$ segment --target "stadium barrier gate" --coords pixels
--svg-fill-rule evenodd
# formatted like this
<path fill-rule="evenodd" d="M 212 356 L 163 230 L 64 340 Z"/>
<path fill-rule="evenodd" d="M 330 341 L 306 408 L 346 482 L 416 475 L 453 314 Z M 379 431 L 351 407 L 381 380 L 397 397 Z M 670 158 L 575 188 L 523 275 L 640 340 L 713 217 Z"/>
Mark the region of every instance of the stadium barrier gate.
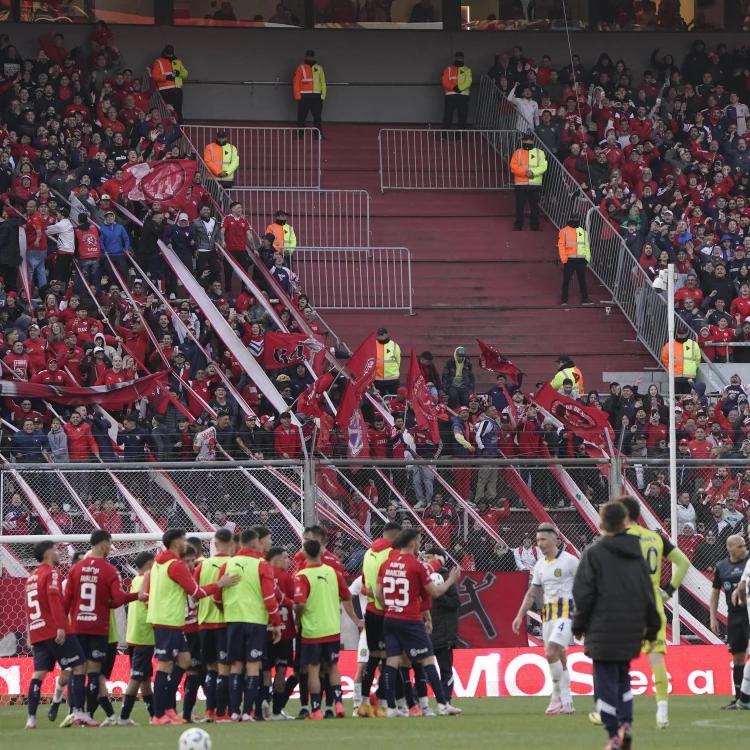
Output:
<path fill-rule="evenodd" d="M 211 535 L 218 526 L 238 531 L 256 523 L 270 527 L 274 543 L 293 553 L 299 549 L 304 527 L 318 521 L 328 529 L 328 547 L 341 558 L 349 575 L 360 573 L 362 554 L 389 519 L 421 530 L 423 548 L 437 546 L 445 550 L 450 564 L 478 574 L 530 570 L 540 554 L 532 542 L 539 523 L 554 523 L 560 531 L 561 545 L 576 556 L 598 538 L 598 507 L 614 492 L 626 492 L 641 500 L 644 523 L 654 530 L 669 533 L 669 501 L 664 479 L 668 474 L 666 461 L 654 459 L 612 459 L 604 458 L 401 461 L 329 459 L 305 461 L 172 463 L 168 464 L 7 464 L 0 471 L 0 516 L 4 525 L 0 543 L 0 657 L 17 654 L 18 638 L 10 635 L 23 632 L 23 580 L 35 566 L 32 543 L 46 537 L 58 541 L 63 566 L 76 550 L 86 550 L 89 533 L 101 526 L 118 535 L 111 557 L 125 579 L 133 575 L 132 560 L 139 551 L 158 548 L 160 536 L 167 527 L 184 527 L 189 534 Z M 721 534 L 711 535 L 713 506 L 725 496 L 731 481 L 750 484 L 746 460 L 687 461 L 678 464 L 678 492 L 690 492 L 698 540 L 681 528 L 680 543 L 694 562 L 680 592 L 682 643 L 721 644 L 707 626 L 712 567 L 726 555 Z M 530 644 L 539 638 L 539 622 L 529 620 Z M 719 610 L 722 634 L 727 612 L 722 600 Z M 737 520 L 740 531 L 748 522 Z"/>
<path fill-rule="evenodd" d="M 385 310 L 412 310 L 411 255 L 407 248 L 391 248 L 299 247 L 289 259 L 290 268 L 303 280 L 303 291 L 314 301 L 316 308 L 360 310 L 370 309 Z"/>
<path fill-rule="evenodd" d="M 273 223 L 275 214 L 279 209 L 289 213 L 288 223 L 294 228 L 298 244 L 305 247 L 344 248 L 367 248 L 370 244 L 370 197 L 366 190 L 271 189 L 232 188 L 227 191 L 230 200 L 240 202 L 247 218 L 259 234 L 265 233 L 264 228 Z"/>
<path fill-rule="evenodd" d="M 286 189 L 319 189 L 321 185 L 321 141 L 319 131 L 315 128 L 300 129 L 287 127 L 259 127 L 203 125 L 183 125 L 184 134 L 195 147 L 199 156 L 203 157 L 207 145 L 214 141 L 217 130 L 226 131 L 227 142 L 237 149 L 240 162 L 233 181 L 236 188 Z"/>
<path fill-rule="evenodd" d="M 482 130 L 383 129 L 378 134 L 381 194 L 391 190 L 494 190 L 512 186 L 512 178 L 505 154 L 509 147 L 501 141 L 516 139 L 516 133 L 511 131 Z"/>

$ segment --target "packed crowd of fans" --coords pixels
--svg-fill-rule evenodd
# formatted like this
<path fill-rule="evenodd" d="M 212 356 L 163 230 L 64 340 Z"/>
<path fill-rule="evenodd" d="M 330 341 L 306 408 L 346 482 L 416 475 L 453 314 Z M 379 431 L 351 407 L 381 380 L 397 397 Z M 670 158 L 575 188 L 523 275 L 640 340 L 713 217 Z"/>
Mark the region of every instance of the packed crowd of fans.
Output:
<path fill-rule="evenodd" d="M 618 233 L 652 282 L 674 262 L 681 317 L 713 362 L 750 362 L 750 348 L 727 346 L 731 341 L 750 342 L 750 156 L 749 143 L 750 59 L 747 47 L 731 51 L 723 43 L 711 51 L 698 39 L 679 65 L 674 55 L 653 51 L 650 70 L 632 71 L 623 60 L 614 61 L 604 52 L 591 69 L 584 67 L 578 55 L 572 55 L 572 62 L 558 68 L 546 54 L 539 62 L 525 58 L 520 47 L 498 57 L 489 74 L 546 147 L 561 161 L 570 176 L 598 204 L 607 221 L 604 232 Z"/>

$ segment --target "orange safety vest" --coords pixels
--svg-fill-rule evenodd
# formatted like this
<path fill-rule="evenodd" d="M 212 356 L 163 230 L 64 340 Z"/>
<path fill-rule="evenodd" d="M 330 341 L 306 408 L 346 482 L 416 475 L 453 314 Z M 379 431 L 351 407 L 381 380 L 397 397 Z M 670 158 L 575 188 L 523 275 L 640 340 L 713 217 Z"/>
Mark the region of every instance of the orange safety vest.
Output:
<path fill-rule="evenodd" d="M 165 58 L 159 58 L 154 63 L 152 67 L 151 74 L 152 79 L 156 82 L 159 90 L 164 90 L 176 88 L 176 84 L 174 80 L 167 80 L 166 75 L 173 75 L 173 70 L 171 61 Z"/>
<path fill-rule="evenodd" d="M 272 232 L 275 238 L 273 243 L 273 247 L 280 251 L 283 250 L 285 242 L 284 241 L 284 227 L 274 223 L 267 227 L 267 232 Z"/>
<path fill-rule="evenodd" d="M 577 258 L 589 259 L 588 244 L 588 240 L 584 230 L 582 233 L 582 239 L 579 240 L 577 229 L 566 225 L 559 233 L 558 244 L 559 255 L 562 263 L 566 263 L 568 259 Z"/>
<path fill-rule="evenodd" d="M 514 176 L 514 183 L 517 185 L 537 185 L 541 187 L 542 183 L 542 175 L 530 178 L 525 174 L 529 168 L 538 168 L 543 161 L 538 157 L 541 155 L 543 160 L 543 152 L 536 148 L 529 150 L 519 148 L 513 153 L 509 164 L 511 171 Z"/>
<path fill-rule="evenodd" d="M 223 157 L 223 147 L 213 141 L 206 148 L 209 157 L 206 161 L 206 164 L 209 170 L 214 176 L 218 176 L 224 170 Z"/>
<path fill-rule="evenodd" d="M 295 71 L 293 83 L 294 95 L 296 100 L 300 100 L 303 94 L 310 94 L 319 93 L 324 99 L 324 92 L 325 84 L 321 84 L 321 78 L 324 82 L 324 75 L 322 69 L 317 64 L 314 66 L 304 63 L 298 66 Z"/>

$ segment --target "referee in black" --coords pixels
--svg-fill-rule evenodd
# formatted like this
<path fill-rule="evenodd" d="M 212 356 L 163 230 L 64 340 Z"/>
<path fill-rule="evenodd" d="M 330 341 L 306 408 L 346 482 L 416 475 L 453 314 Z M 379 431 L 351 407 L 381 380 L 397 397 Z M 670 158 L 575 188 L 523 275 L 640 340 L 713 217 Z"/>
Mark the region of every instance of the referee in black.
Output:
<path fill-rule="evenodd" d="M 750 639 L 750 626 L 747 607 L 742 603 L 734 604 L 731 596 L 739 584 L 748 558 L 746 542 L 742 535 L 736 534 L 728 537 L 726 544 L 728 557 L 717 563 L 714 574 L 712 591 L 710 601 L 710 627 L 715 635 L 720 636 L 720 630 L 717 614 L 720 596 L 720 591 L 724 591 L 727 607 L 727 644 L 733 660 L 733 682 L 735 690 L 735 700 L 722 707 L 722 710 L 738 710 L 737 700 L 739 701 L 747 650 Z"/>

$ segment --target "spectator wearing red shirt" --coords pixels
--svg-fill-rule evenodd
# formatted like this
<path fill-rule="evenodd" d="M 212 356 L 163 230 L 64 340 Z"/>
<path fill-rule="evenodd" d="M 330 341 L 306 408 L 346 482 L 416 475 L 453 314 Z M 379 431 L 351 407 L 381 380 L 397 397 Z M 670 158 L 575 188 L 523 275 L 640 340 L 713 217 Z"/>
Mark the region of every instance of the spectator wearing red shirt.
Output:
<path fill-rule="evenodd" d="M 484 521 L 495 531 L 499 531 L 501 521 L 510 516 L 510 504 L 508 499 L 504 497 L 496 501 L 494 499 L 490 501 L 480 500 L 477 505 L 477 511 Z"/>
<path fill-rule="evenodd" d="M 238 202 L 231 203 L 230 212 L 222 221 L 220 235 L 220 242 L 238 264 L 252 277 L 250 270 L 252 263 L 251 258 L 246 248 L 252 247 L 252 234 L 250 222 L 243 215 L 242 205 Z M 224 263 L 224 286 L 229 294 L 231 290 L 233 272 L 231 264 L 225 258 Z"/>
<path fill-rule="evenodd" d="M 28 338 L 24 343 L 24 349 L 29 358 L 31 367 L 33 373 L 39 372 L 46 368 L 48 344 L 46 340 L 42 338 L 40 329 L 37 324 L 32 324 L 28 330 Z"/>
<path fill-rule="evenodd" d="M 115 508 L 115 504 L 113 500 L 109 499 L 104 502 L 104 506 L 102 510 L 93 513 L 94 520 L 98 527 L 106 530 L 111 534 L 116 534 L 123 533 L 123 521 L 122 517 Z"/>
<path fill-rule="evenodd" d="M 69 387 L 79 387 L 80 383 L 75 381 L 65 372 L 60 370 L 58 362 L 55 358 L 49 360 L 46 368 L 41 370 L 32 377 L 30 382 L 42 384 Z"/>
<path fill-rule="evenodd" d="M 61 507 L 56 503 L 52 502 L 49 507 L 49 511 L 53 522 L 59 527 L 64 534 L 69 534 L 73 532 L 73 522 L 71 514 L 59 508 Z"/>
<path fill-rule="evenodd" d="M 734 299 L 730 307 L 730 314 L 739 326 L 750 314 L 750 286 L 746 283 L 742 283 L 740 287 L 740 296 Z"/>
<path fill-rule="evenodd" d="M 691 523 L 685 523 L 677 538 L 678 547 L 688 558 L 691 562 L 696 550 L 704 540 L 703 535 L 695 533 L 695 528 Z"/>
<path fill-rule="evenodd" d="M 647 436 L 647 446 L 649 450 L 653 450 L 660 439 L 668 440 L 668 428 L 660 422 L 660 416 L 658 411 L 652 411 L 650 416 L 648 425 L 642 430 Z"/>
<path fill-rule="evenodd" d="M 695 431 L 695 436 L 693 440 L 689 441 L 688 446 L 690 450 L 690 454 L 693 459 L 706 459 L 710 458 L 711 451 L 713 447 L 712 443 L 708 442 L 706 439 L 706 430 L 702 427 L 697 427 Z"/>
<path fill-rule="evenodd" d="M 433 501 L 430 507 L 430 515 L 424 519 L 425 526 L 443 549 L 450 549 L 453 531 L 453 527 L 449 519 L 443 514 L 439 503 Z"/>
<path fill-rule="evenodd" d="M 302 453 L 302 447 L 298 429 L 291 424 L 291 414 L 288 412 L 283 412 L 280 417 L 281 425 L 274 430 L 275 442 L 275 449 L 280 458 L 285 459 L 296 459 L 301 457 Z"/>
<path fill-rule="evenodd" d="M 99 459 L 99 450 L 89 425 L 82 420 L 81 415 L 77 412 L 73 412 L 70 418 L 70 422 L 63 427 L 68 439 L 68 451 L 71 462 L 92 462 L 94 458 Z"/>
<path fill-rule="evenodd" d="M 10 371 L 23 380 L 28 380 L 33 373 L 31 358 L 26 353 L 24 343 L 20 341 L 17 341 L 13 344 L 11 352 L 6 355 L 3 359 L 3 363 L 10 369 Z M 3 374 L 4 379 L 13 379 L 13 377 L 6 369 Z"/>
<path fill-rule="evenodd" d="M 26 206 L 26 223 L 24 227 L 27 249 L 27 258 L 31 283 L 40 288 L 46 285 L 47 281 L 44 266 L 47 250 L 47 237 L 46 232 L 47 222 L 37 210 L 37 201 L 28 199 Z"/>

